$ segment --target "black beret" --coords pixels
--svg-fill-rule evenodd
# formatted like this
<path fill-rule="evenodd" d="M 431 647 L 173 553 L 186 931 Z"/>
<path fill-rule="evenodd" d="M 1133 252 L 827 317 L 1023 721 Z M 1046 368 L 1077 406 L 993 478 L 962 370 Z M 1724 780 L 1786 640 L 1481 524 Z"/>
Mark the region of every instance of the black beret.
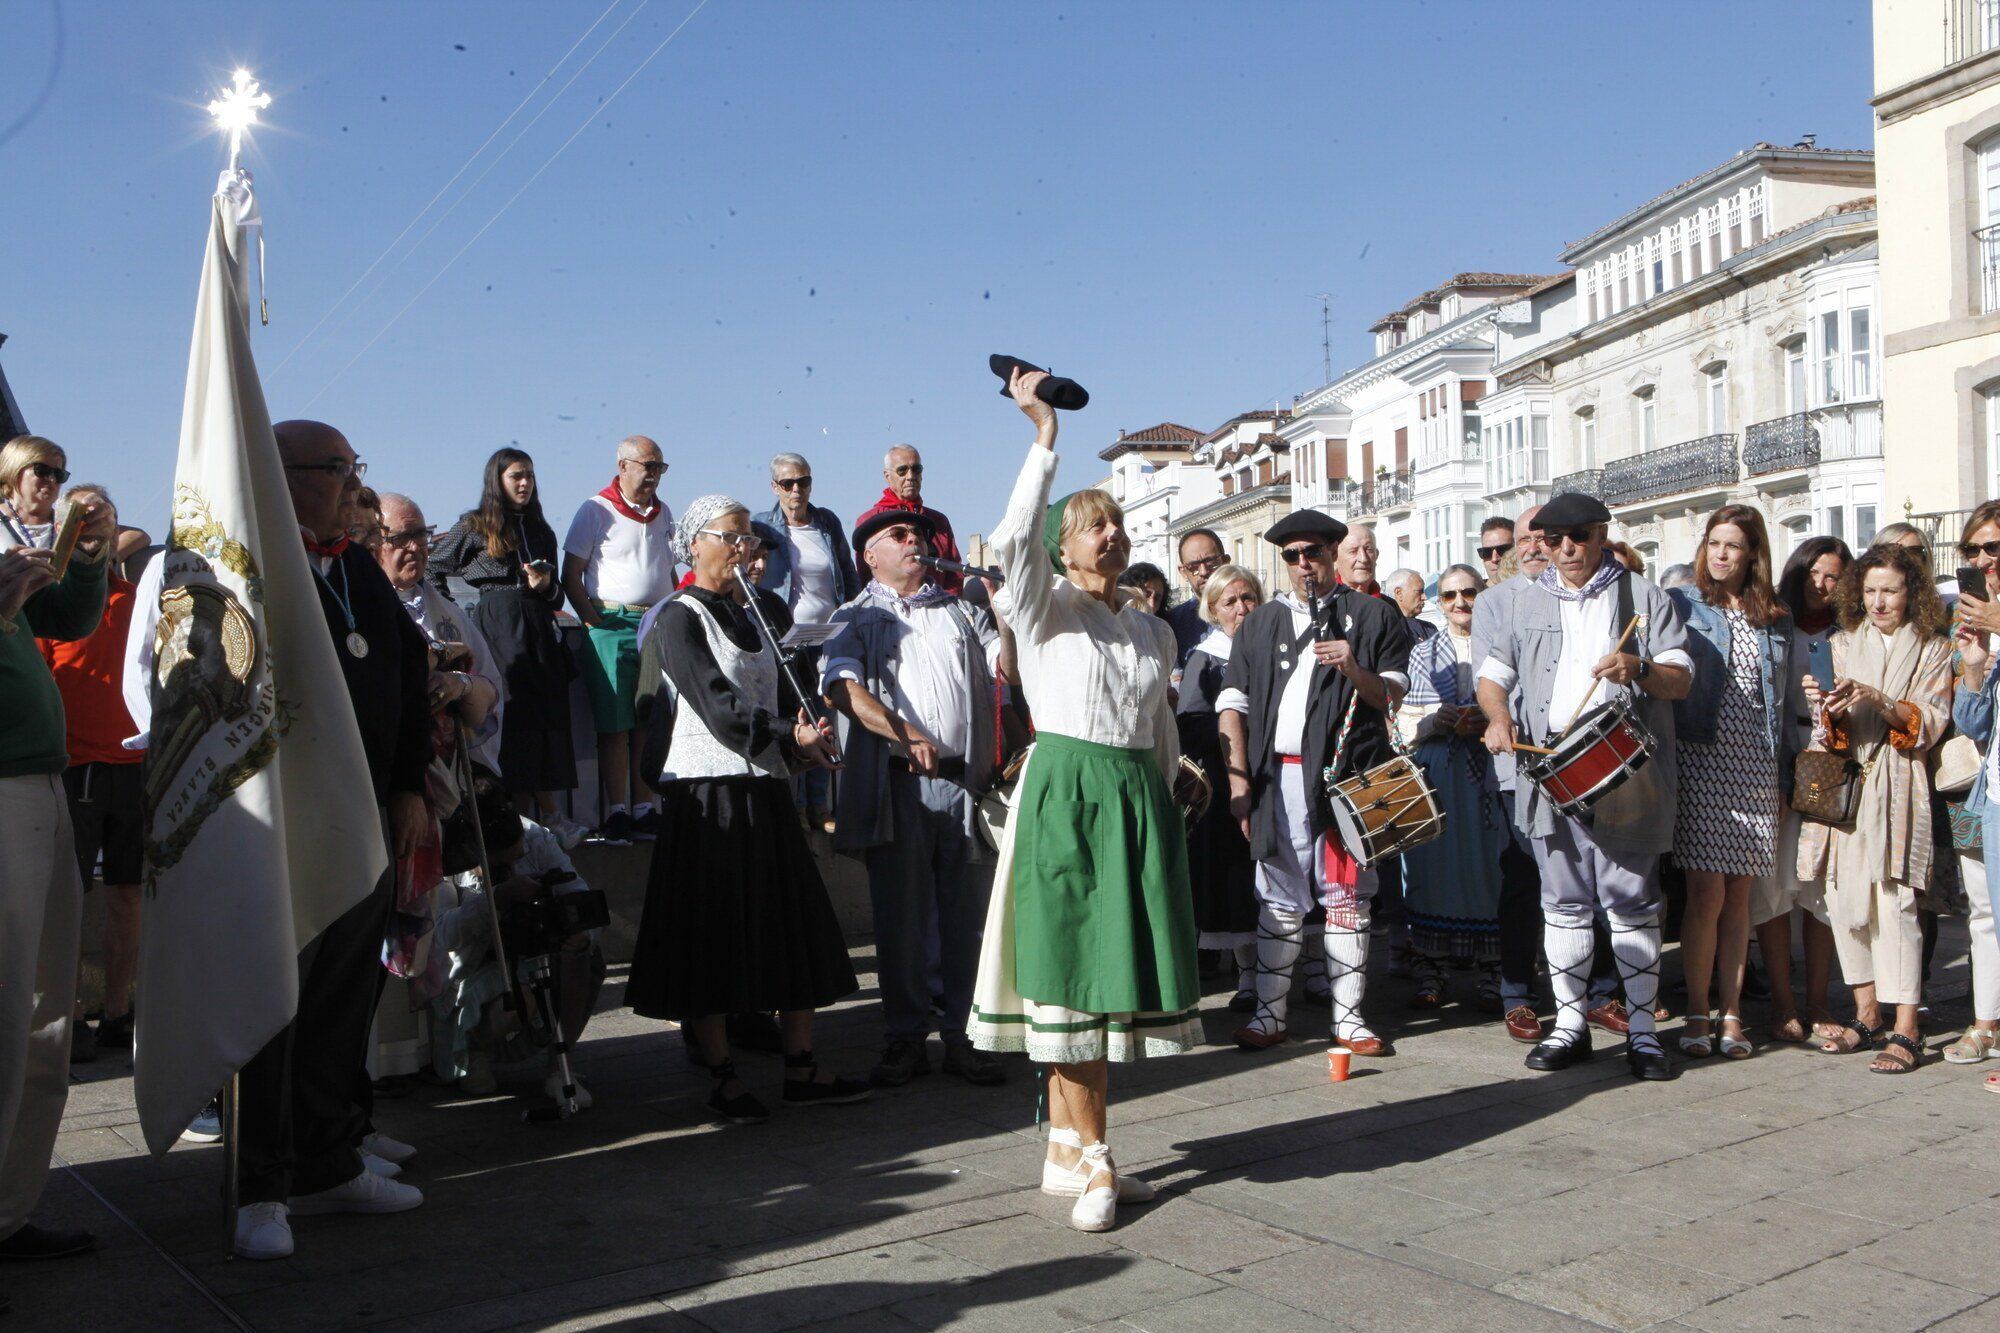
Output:
<path fill-rule="evenodd" d="M 1556 497 L 1544 505 L 1529 526 L 1535 530 L 1576 528 L 1598 523 L 1609 523 L 1613 517 L 1607 507 L 1598 499 L 1583 493 L 1571 492 Z"/>
<path fill-rule="evenodd" d="M 782 543 L 784 539 L 776 529 L 761 521 L 752 521 L 750 526 L 752 533 L 762 541 L 767 549 L 773 549 Z"/>
<path fill-rule="evenodd" d="M 1319 539 L 1336 545 L 1344 539 L 1348 531 L 1347 526 L 1329 515 L 1313 509 L 1300 509 L 1284 517 L 1265 532 L 1264 539 L 1278 547 L 1300 539 Z"/>
<path fill-rule="evenodd" d="M 887 528 L 905 523 L 919 530 L 927 540 L 934 534 L 934 524 L 928 515 L 914 511 L 895 509 L 883 509 L 869 515 L 858 523 L 852 534 L 852 545 L 857 552 L 863 550 L 878 533 Z"/>

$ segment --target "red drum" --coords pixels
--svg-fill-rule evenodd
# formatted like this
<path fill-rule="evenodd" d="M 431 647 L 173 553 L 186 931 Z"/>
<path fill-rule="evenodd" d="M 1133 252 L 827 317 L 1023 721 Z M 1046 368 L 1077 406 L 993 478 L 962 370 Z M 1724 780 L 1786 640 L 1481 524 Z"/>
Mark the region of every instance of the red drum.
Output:
<path fill-rule="evenodd" d="M 1583 813 L 1645 765 L 1657 747 L 1655 739 L 1640 721 L 1629 698 L 1621 696 L 1593 709 L 1553 745 L 1554 754 L 1524 757 L 1520 771 L 1535 783 L 1559 812 L 1569 816 Z"/>

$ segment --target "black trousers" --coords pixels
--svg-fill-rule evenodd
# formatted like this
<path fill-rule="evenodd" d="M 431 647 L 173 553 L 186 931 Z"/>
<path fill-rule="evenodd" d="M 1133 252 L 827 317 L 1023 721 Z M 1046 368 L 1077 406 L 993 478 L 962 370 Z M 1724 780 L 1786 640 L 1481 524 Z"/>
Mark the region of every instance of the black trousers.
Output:
<path fill-rule="evenodd" d="M 1534 857 L 1510 837 L 1500 856 L 1502 885 L 1498 908 L 1502 983 L 1533 995 L 1536 965 L 1542 944 L 1544 922 L 1539 871 Z"/>
<path fill-rule="evenodd" d="M 394 891 L 393 868 L 369 895 L 322 931 L 299 955 L 300 990 L 296 1016 L 241 1070 L 239 1086 L 239 1202 L 276 1202 L 329 1189 L 357 1176 L 363 1168 L 356 1145 L 367 1130 L 372 1107 L 366 1064 L 375 1008 L 383 985 L 381 951 Z"/>

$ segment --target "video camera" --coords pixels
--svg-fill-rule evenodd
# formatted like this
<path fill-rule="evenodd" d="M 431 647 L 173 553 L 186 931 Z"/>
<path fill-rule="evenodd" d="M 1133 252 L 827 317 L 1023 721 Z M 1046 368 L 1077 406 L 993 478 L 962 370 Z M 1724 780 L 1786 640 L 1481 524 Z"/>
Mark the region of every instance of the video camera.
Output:
<path fill-rule="evenodd" d="M 572 937 L 609 924 L 608 902 L 603 891 L 592 889 L 559 893 L 557 889 L 578 879 L 572 871 L 550 870 L 539 877 L 540 891 L 532 898 L 501 903 L 499 913 L 504 950 L 510 958 L 525 958 L 557 952 Z"/>

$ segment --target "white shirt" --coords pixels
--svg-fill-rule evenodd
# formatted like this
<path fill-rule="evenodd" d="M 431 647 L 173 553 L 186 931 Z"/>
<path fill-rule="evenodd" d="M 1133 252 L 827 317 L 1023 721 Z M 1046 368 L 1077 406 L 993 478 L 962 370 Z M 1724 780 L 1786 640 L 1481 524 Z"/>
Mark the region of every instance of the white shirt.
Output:
<path fill-rule="evenodd" d="M 795 596 L 792 609 L 795 623 L 825 623 L 838 605 L 837 571 L 829 536 L 812 523 L 802 527 L 789 527 L 788 531 L 796 551 L 792 574 Z"/>
<path fill-rule="evenodd" d="M 948 601 L 915 605 L 873 582 L 867 591 L 872 604 L 893 613 L 905 628 L 896 647 L 896 659 L 887 683 L 889 697 L 880 701 L 936 746 L 941 757 L 961 757 L 969 753 L 974 719 L 967 715 L 964 669 L 965 631 Z M 839 679 L 866 688 L 864 664 L 853 657 L 828 658 L 822 669 L 822 688 Z M 997 671 L 999 644 L 997 639 L 984 647 L 989 671 Z"/>
<path fill-rule="evenodd" d="M 1310 684 L 1316 662 L 1311 645 L 1306 645 L 1302 658 L 1288 675 L 1278 703 L 1277 715 L 1274 721 L 1273 748 L 1278 755 L 1295 756 L 1303 754 L 1303 735 L 1311 700 Z M 1292 635 L 1295 642 L 1306 633 L 1311 624 L 1310 613 L 1306 604 L 1287 592 L 1276 599 L 1291 611 Z M 1217 709 L 1247 715 L 1249 708 L 1248 695 L 1240 689 L 1225 689 L 1217 699 Z M 1396 672 L 1381 672 L 1380 676 L 1393 700 L 1409 689 L 1407 675 Z"/>
<path fill-rule="evenodd" d="M 1170 625 L 1144 609 L 1130 590 L 1123 590 L 1117 613 L 1056 572 L 1042 543 L 1043 524 L 1058 460 L 1052 452 L 1031 444 L 1010 498 L 1006 515 L 990 537 L 1007 582 L 993 595 L 994 609 L 1013 631 L 1025 693 L 1039 730 L 1116 747 L 1152 750 L 1165 779 L 1172 782 L 1178 765 L 1179 743 L 1167 686 L 1177 652 Z"/>
<path fill-rule="evenodd" d="M 1552 730 L 1568 725 L 1571 719 L 1608 698 L 1607 690 L 1616 689 L 1593 677 L 1594 669 L 1615 646 L 1623 627 L 1616 624 L 1617 596 L 1615 579 L 1593 594 L 1580 599 L 1557 599 L 1563 642 L 1550 692 L 1549 723 Z M 1518 672 L 1490 655 L 1481 665 L 1478 678 L 1494 681 L 1511 692 L 1518 680 Z M 1673 648 L 1650 659 L 1656 664 L 1692 669 L 1692 658 L 1683 650 Z"/>
<path fill-rule="evenodd" d="M 673 549 L 675 521 L 671 510 L 661 501 L 657 515 L 645 524 L 624 517 L 602 496 L 594 495 L 578 508 L 564 540 L 564 552 L 586 561 L 582 576 L 585 594 L 593 600 L 649 607 L 674 593 L 680 570 Z"/>

